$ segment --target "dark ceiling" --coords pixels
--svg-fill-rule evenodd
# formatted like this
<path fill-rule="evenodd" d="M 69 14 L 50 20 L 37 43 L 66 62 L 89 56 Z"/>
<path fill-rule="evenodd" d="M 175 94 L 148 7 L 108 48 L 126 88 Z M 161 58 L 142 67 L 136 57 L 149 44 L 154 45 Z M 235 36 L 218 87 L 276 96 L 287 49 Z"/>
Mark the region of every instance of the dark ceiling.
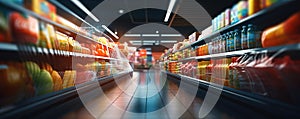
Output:
<path fill-rule="evenodd" d="M 114 31 L 117 30 L 118 34 L 118 36 L 121 36 L 129 30 L 137 26 L 147 23 L 156 23 L 163 24 L 168 26 L 168 25 L 175 29 L 184 36 L 186 37 L 192 33 L 193 32 L 197 31 L 192 25 L 183 18 L 178 15 L 173 16 L 173 14 L 171 14 L 170 19 L 174 18 L 170 24 L 171 19 L 168 23 L 163 22 L 166 11 L 162 10 L 155 9 L 151 9 L 147 8 L 148 9 L 141 9 L 137 10 L 124 14 L 113 22 L 108 27 Z M 231 7 L 233 4 L 238 2 L 240 0 L 195 0 L 211 15 L 209 16 L 215 17 L 227 8 Z M 69 0 L 59 0 L 61 1 L 58 1 L 71 10 L 83 19 L 87 17 L 86 13 L 85 13 L 77 7 Z M 80 0 L 89 10 L 93 9 L 102 2 L 104 1 L 102 0 Z M 64 13 L 58 10 L 59 14 L 66 16 L 67 18 L 71 18 L 70 21 L 78 23 L 76 24 L 81 24 L 81 22 L 77 20 L 66 14 L 61 14 Z M 122 0 L 119 1 L 126 2 L 127 0 L 122 1 Z"/>

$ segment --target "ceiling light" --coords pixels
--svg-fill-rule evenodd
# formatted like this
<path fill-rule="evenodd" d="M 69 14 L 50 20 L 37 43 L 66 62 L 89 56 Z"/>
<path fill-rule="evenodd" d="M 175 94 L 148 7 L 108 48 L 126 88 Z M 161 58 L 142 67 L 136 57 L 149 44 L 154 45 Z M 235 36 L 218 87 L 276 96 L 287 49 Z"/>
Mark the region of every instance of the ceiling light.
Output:
<path fill-rule="evenodd" d="M 158 37 L 160 35 L 158 34 L 142 34 L 143 37 Z"/>
<path fill-rule="evenodd" d="M 145 40 L 142 42 L 147 43 L 155 43 L 157 41 L 151 41 L 147 40 L 146 42 Z"/>
<path fill-rule="evenodd" d="M 124 12 L 123 8 L 122 10 L 121 8 L 119 11 L 120 14 L 123 14 Z"/>
<path fill-rule="evenodd" d="M 163 40 L 159 42 L 163 43 L 177 43 L 179 41 L 169 40 Z"/>
<path fill-rule="evenodd" d="M 141 43 L 132 43 L 132 45 L 141 45 Z"/>
<path fill-rule="evenodd" d="M 175 4 L 176 0 L 170 0 L 170 1 L 167 11 L 164 21 L 164 22 L 168 22 L 169 18 Z"/>
<path fill-rule="evenodd" d="M 159 31 L 156 31 L 156 33 L 159 33 Z"/>
<path fill-rule="evenodd" d="M 136 41 L 138 40 L 134 41 L 128 41 L 131 43 L 141 43 L 141 41 Z"/>
<path fill-rule="evenodd" d="M 153 45 L 153 43 L 143 43 L 143 45 Z"/>
<path fill-rule="evenodd" d="M 119 39 L 119 37 L 110 30 L 107 26 L 103 25 L 101 26 L 112 35 L 117 39 Z"/>
<path fill-rule="evenodd" d="M 181 36 L 181 34 L 161 34 L 162 37 L 177 37 Z"/>
<path fill-rule="evenodd" d="M 99 22 L 99 19 L 90 12 L 79 0 L 71 0 L 74 4 L 82 10 L 95 21 L 98 22 Z"/>
<path fill-rule="evenodd" d="M 124 36 L 129 37 L 140 37 L 142 35 L 140 34 L 124 34 Z"/>

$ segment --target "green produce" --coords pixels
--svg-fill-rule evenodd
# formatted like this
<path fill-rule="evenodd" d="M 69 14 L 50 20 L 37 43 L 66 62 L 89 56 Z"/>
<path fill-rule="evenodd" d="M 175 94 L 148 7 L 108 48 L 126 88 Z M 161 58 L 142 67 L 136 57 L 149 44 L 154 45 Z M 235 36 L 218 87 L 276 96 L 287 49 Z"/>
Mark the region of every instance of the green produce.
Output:
<path fill-rule="evenodd" d="M 36 64 L 36 63 L 29 61 L 24 63 L 26 64 L 25 65 L 28 72 L 30 76 L 34 81 L 38 78 L 40 73 L 40 69 L 39 65 Z"/>
<path fill-rule="evenodd" d="M 53 82 L 51 74 L 46 70 L 44 69 L 42 69 L 40 73 L 38 78 L 35 81 L 36 91 L 36 95 L 41 95 L 49 93 L 53 91 Z"/>

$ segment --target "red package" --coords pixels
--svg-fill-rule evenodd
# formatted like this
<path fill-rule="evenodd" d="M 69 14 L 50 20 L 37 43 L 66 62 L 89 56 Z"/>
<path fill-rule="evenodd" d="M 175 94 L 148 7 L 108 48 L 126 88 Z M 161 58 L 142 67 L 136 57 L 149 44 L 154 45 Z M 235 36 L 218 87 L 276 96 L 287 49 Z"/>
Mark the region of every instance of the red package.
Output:
<path fill-rule="evenodd" d="M 30 16 L 24 15 L 17 12 L 12 12 L 9 19 L 10 21 L 10 26 L 13 36 L 14 40 L 21 43 L 26 43 L 37 44 L 38 42 L 39 31 L 38 20 Z"/>

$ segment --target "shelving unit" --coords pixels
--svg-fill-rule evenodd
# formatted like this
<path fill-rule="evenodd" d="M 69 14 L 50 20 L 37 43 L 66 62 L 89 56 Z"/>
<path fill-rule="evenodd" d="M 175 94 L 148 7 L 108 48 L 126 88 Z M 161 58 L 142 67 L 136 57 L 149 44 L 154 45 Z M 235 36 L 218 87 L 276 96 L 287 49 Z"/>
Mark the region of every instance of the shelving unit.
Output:
<path fill-rule="evenodd" d="M 240 29 L 244 26 L 251 24 L 255 25 L 262 31 L 272 26 L 274 26 L 284 21 L 292 15 L 300 11 L 300 0 L 283 0 L 252 15 L 236 23 L 220 29 L 208 35 L 198 39 L 197 41 L 176 51 L 169 50 L 162 58 L 161 65 L 169 71 L 163 71 L 169 77 L 180 83 L 182 79 L 188 80 L 189 83 L 197 85 L 202 92 L 207 92 L 209 87 L 221 92 L 222 101 L 228 99 L 234 103 L 238 102 L 238 105 L 245 105 L 262 112 L 266 112 L 271 115 L 277 117 L 299 117 L 297 114 L 300 110 L 298 106 L 299 102 L 297 101 L 299 93 L 295 92 L 291 89 L 298 89 L 299 84 L 296 84 L 296 66 L 292 67 L 295 69 L 291 73 L 292 77 L 285 78 L 289 73 L 282 74 L 278 73 L 284 71 L 276 66 L 276 68 L 268 67 L 242 67 L 242 70 L 236 69 L 229 69 L 229 64 L 226 58 L 245 56 L 251 56 L 252 60 L 249 57 L 249 61 L 257 61 L 253 57 L 257 54 L 266 54 L 270 59 L 275 53 L 277 59 L 281 61 L 283 65 L 287 65 L 290 62 L 296 62 L 299 58 L 300 44 L 294 44 L 263 48 L 255 48 L 212 54 L 200 56 L 196 56 L 185 58 L 180 58 L 180 55 L 183 50 L 195 49 L 200 46 L 210 42 L 215 38 L 223 34 L 236 29 Z M 201 71 L 209 74 L 210 71 L 207 67 L 211 68 L 211 70 L 215 70 L 215 77 L 210 79 L 217 80 L 231 81 L 238 80 L 238 88 L 231 83 L 223 86 L 200 79 L 200 75 Z M 258 73 L 256 72 L 265 71 L 267 75 L 273 73 L 278 77 L 268 79 L 268 77 Z M 235 78 L 229 76 L 229 70 L 236 71 Z M 255 92 L 257 87 L 260 88 L 260 85 L 264 90 Z M 225 75 L 230 78 L 224 78 L 223 73 L 227 70 L 228 74 Z M 244 83 L 245 89 L 241 89 L 240 82 Z M 188 70 L 186 67 L 192 66 L 193 70 Z M 180 63 L 169 64 L 167 62 L 178 62 Z M 209 65 L 202 61 L 210 61 Z M 181 65 L 184 69 L 182 70 L 177 66 Z M 282 55 L 289 57 L 284 57 L 289 59 L 283 59 Z M 191 75 L 188 71 L 194 71 Z M 198 71 L 198 74 L 193 74 L 194 72 Z M 280 86 L 285 87 L 279 89 Z M 275 63 L 274 63 L 274 65 L 280 65 Z M 178 68 L 172 68 L 176 66 Z"/>
<path fill-rule="evenodd" d="M 176 62 L 181 62 L 185 61 L 196 60 L 210 59 L 215 58 L 223 58 L 227 57 L 240 56 L 244 54 L 254 53 L 270 53 L 280 51 L 289 51 L 300 50 L 300 44 L 292 44 L 290 45 L 286 45 L 274 47 L 266 48 L 258 48 L 243 50 L 229 52 L 223 53 L 214 54 L 202 56 L 191 57 L 189 58 L 180 59 Z M 174 60 L 173 62 L 175 62 Z"/>
<path fill-rule="evenodd" d="M 107 60 L 120 61 L 124 61 L 125 60 L 120 59 L 112 58 L 108 57 L 96 56 L 93 55 L 80 53 L 67 51 L 51 49 L 38 47 L 33 46 L 19 45 L 19 46 L 15 44 L 5 43 L 0 43 L 0 50 L 5 51 L 14 51 L 16 52 L 21 51 L 30 52 L 36 54 L 36 53 L 46 55 L 54 55 L 70 57 L 71 56 L 78 57 L 89 58 L 100 59 Z M 20 49 L 19 47 L 24 47 Z"/>
<path fill-rule="evenodd" d="M 183 78 L 190 81 L 187 82 L 189 83 L 198 86 L 199 90 L 209 91 L 208 90 L 208 88 L 211 88 L 211 91 L 222 91 L 221 95 L 220 96 L 221 99 L 228 99 L 233 101 L 237 103 L 238 102 L 240 106 L 241 105 L 249 107 L 254 110 L 265 112 L 266 115 L 276 115 L 277 119 L 279 117 L 299 117 L 298 112 L 300 111 L 299 108 L 296 108 L 285 103 L 272 99 L 259 95 L 245 92 L 231 88 L 212 83 L 183 75 L 178 74 L 174 74 L 166 71 L 162 71 L 162 72 L 167 74 L 170 80 L 174 80 L 178 82 Z"/>
<path fill-rule="evenodd" d="M 27 14 L 38 19 L 39 20 L 46 22 L 55 26 L 57 30 L 65 33 L 70 34 L 70 33 L 74 36 L 76 36 L 76 39 L 84 38 L 87 41 L 100 44 L 104 45 L 103 44 L 99 42 L 94 40 L 91 38 L 76 31 L 53 21 L 39 15 L 25 8 L 21 7 L 20 6 L 13 3 L 2 1 L 0 1 L 0 5 L 4 6 L 10 9 L 15 10 L 19 12 Z M 97 31 L 102 35 L 106 37 L 106 38 L 110 38 L 110 37 L 103 33 L 98 30 L 95 31 Z M 97 29 L 93 26 L 91 26 L 91 27 Z M 75 15 L 74 12 L 73 15 Z"/>
<path fill-rule="evenodd" d="M 221 34 L 225 33 L 229 31 L 233 31 L 235 29 L 241 29 L 243 25 L 252 24 L 258 25 L 260 29 L 264 29 L 270 26 L 277 24 L 281 22 L 292 14 L 299 10 L 300 10 L 299 6 L 298 6 L 300 3 L 300 1 L 296 0 L 283 0 L 274 5 L 260 11 L 236 23 L 225 27 L 217 31 L 216 31 L 209 35 L 197 40 L 197 41 L 174 52 L 169 52 L 164 55 L 165 56 L 169 55 L 171 53 L 175 53 L 181 51 L 185 49 L 190 48 L 201 45 L 205 43 L 207 43 L 211 41 L 211 38 L 215 37 Z M 269 18 L 277 18 L 275 19 L 269 20 L 271 19 Z"/>
<path fill-rule="evenodd" d="M 18 118 L 23 118 L 28 117 L 30 115 L 37 115 L 34 113 L 38 113 L 40 110 L 47 109 L 52 106 L 55 105 L 57 106 L 68 101 L 72 100 L 76 98 L 79 98 L 77 92 L 82 91 L 89 91 L 93 90 L 97 88 L 102 88 L 97 86 L 102 85 L 100 86 L 104 85 L 114 80 L 114 78 L 118 78 L 132 73 L 132 71 L 125 71 L 109 76 L 104 77 L 80 84 L 77 85 L 73 87 L 68 88 L 55 92 L 51 93 L 35 98 L 28 100 L 17 105 L 12 107 L 7 107 L 0 109 L 1 118 L 16 118 L 16 114 Z M 95 85 L 95 84 L 99 84 L 100 85 Z M 63 102 L 60 101 L 64 100 L 63 101 Z"/>
<path fill-rule="evenodd" d="M 95 84 L 105 85 L 108 83 L 110 83 L 120 77 L 127 75 L 132 75 L 132 70 L 121 68 L 116 68 L 117 72 L 115 74 L 109 75 L 111 72 L 106 74 L 98 72 L 99 69 L 93 72 L 97 75 L 97 79 L 92 79 L 79 84 L 53 92 L 38 96 L 31 96 L 25 100 L 19 101 L 12 104 L 7 105 L 0 108 L 0 112 L 1 118 L 31 118 L 30 115 L 37 115 L 42 110 L 47 110 L 56 106 L 60 106 L 73 101 L 74 100 L 78 100 L 79 98 L 77 91 L 91 91 L 97 88 L 102 88 L 100 87 L 96 87 Z M 57 73 L 63 73 L 64 71 L 71 70 L 73 63 L 78 63 L 77 59 L 80 61 L 84 59 L 83 63 L 92 63 L 96 61 L 103 61 L 113 63 L 111 64 L 101 64 L 101 68 L 104 66 L 113 66 L 114 63 L 119 64 L 127 63 L 130 61 L 120 58 L 98 56 L 76 52 L 44 48 L 33 45 L 25 44 L 20 44 L 15 42 L 11 43 L 4 43 L 0 42 L 0 53 L 5 54 L 2 56 L 9 55 L 8 59 L 11 60 L 21 59 L 21 61 L 27 61 L 28 56 L 34 62 L 44 63 L 47 63 L 51 66 L 56 68 Z M 74 40 L 78 41 L 82 43 L 98 44 L 107 47 L 106 50 L 109 48 L 113 49 L 118 50 L 115 46 L 111 47 L 95 40 L 89 36 L 67 27 L 54 21 L 48 19 L 42 16 L 19 5 L 4 0 L 0 1 L 0 6 L 4 8 L 9 10 L 18 12 L 29 15 L 43 22 L 50 24 L 54 26 L 55 30 L 66 34 L 74 38 Z M 98 37 L 104 37 L 112 41 L 110 37 L 102 32 L 98 29 L 78 16 L 70 10 L 66 8 L 57 1 L 55 0 L 47 0 L 58 8 L 60 8 L 90 27 L 97 33 L 94 34 Z M 107 67 L 100 70 L 107 69 Z M 74 60 L 71 58 L 77 58 Z M 63 79 L 62 75 L 60 79 Z M 27 57 L 20 57 L 25 56 Z"/>

